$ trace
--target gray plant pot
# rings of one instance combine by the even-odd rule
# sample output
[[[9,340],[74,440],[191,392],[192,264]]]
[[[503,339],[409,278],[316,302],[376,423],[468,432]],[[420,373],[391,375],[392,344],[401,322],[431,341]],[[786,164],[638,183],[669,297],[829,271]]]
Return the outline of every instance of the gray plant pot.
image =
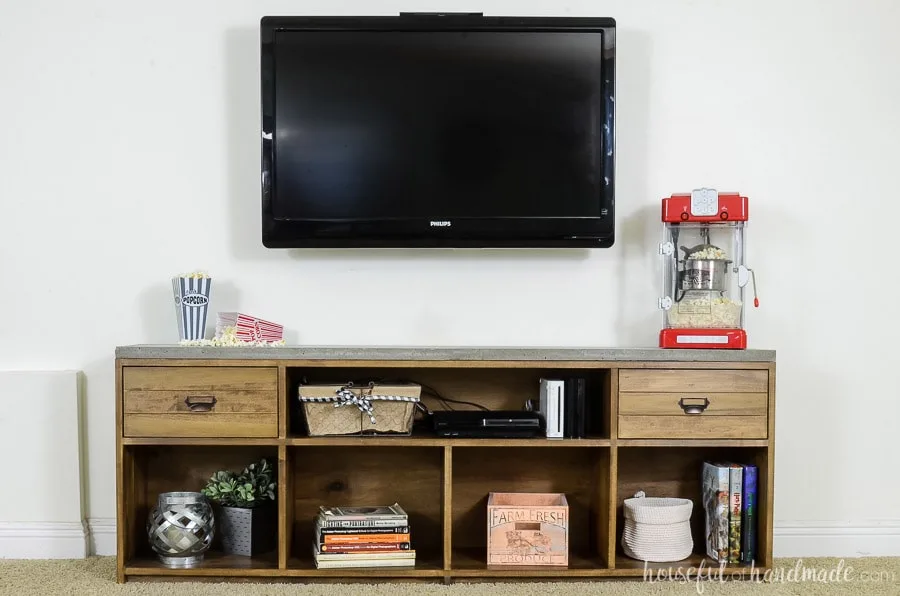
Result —
[[[227,554],[250,556],[275,550],[277,546],[277,507],[273,502],[262,506],[253,508],[245,508],[217,506],[216,511],[216,534],[219,539],[221,550]]]

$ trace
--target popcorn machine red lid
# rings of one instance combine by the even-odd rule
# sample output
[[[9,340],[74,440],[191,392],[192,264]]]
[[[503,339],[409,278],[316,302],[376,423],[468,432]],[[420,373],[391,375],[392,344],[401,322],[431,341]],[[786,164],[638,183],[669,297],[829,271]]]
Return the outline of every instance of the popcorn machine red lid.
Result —
[[[686,222],[700,222],[713,223],[748,220],[748,199],[735,192],[719,193],[713,189],[699,189],[689,193],[674,194],[662,200],[662,221],[675,223]]]

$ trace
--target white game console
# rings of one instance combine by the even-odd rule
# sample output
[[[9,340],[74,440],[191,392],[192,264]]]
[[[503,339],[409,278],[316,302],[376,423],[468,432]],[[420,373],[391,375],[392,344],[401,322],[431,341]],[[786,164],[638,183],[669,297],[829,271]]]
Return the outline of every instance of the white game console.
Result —
[[[546,438],[563,438],[564,431],[565,385],[563,380],[545,379],[540,379],[540,398],[539,403],[540,413],[545,417],[546,433]]]

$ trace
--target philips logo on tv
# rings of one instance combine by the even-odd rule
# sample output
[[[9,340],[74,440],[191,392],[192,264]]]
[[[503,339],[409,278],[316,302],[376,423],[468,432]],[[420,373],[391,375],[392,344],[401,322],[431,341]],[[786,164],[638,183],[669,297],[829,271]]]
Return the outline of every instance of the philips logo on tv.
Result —
[[[430,221],[430,227],[449,227],[452,225],[451,221],[447,221],[443,220],[441,221]]]

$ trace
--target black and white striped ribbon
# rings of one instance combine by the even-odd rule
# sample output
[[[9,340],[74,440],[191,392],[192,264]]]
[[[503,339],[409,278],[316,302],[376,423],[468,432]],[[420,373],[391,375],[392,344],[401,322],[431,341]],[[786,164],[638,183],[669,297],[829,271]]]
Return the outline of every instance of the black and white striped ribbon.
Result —
[[[305,402],[323,403],[334,402],[334,407],[356,406],[361,412],[368,415],[371,423],[376,424],[372,401],[388,401],[419,402],[419,398],[415,397],[392,395],[364,394],[358,395],[343,386],[335,392],[335,396],[323,397],[300,397],[300,401]]]

